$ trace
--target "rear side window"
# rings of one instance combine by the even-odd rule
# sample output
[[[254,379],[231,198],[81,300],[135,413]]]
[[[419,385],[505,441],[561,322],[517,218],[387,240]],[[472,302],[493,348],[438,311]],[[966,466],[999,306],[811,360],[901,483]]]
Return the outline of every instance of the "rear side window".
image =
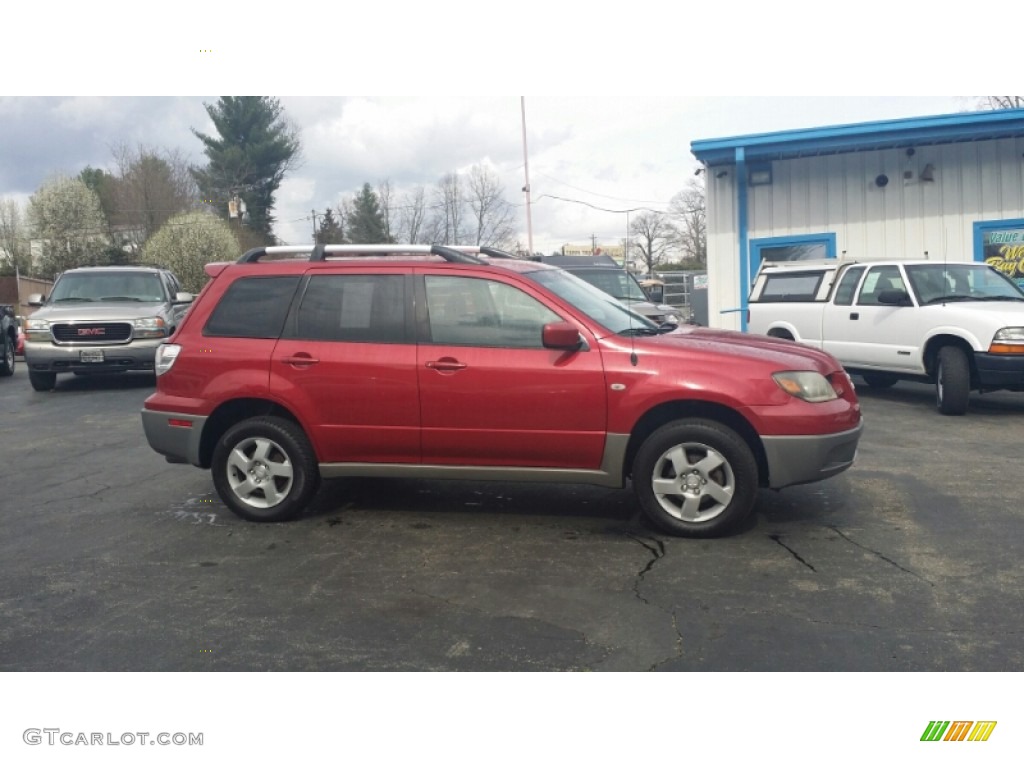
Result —
[[[864,271],[864,267],[857,267],[847,270],[836,289],[834,304],[838,305],[852,305],[856,287],[861,275]]]
[[[776,274],[767,275],[759,302],[769,302],[814,301],[824,275],[823,271],[811,272]]]
[[[402,342],[407,340],[406,319],[405,279],[403,275],[314,275],[310,279],[298,309],[294,337],[302,339],[333,341],[375,342]]]
[[[211,315],[203,331],[203,335],[252,338],[277,338],[280,334],[299,280],[299,276],[280,276],[276,277],[254,277],[237,279],[228,289]]]

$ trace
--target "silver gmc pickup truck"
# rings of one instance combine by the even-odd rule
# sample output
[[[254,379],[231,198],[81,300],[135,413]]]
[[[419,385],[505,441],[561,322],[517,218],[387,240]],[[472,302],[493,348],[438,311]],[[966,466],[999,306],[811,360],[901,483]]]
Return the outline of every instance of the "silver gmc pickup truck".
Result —
[[[155,349],[174,332],[193,299],[192,294],[182,291],[178,278],[167,269],[149,266],[114,266],[110,267],[86,267],[69,270],[59,275],[48,298],[36,293],[29,297],[29,305],[39,307],[25,322],[25,361],[32,387],[38,391],[48,391],[54,388],[58,372],[79,375],[131,371],[154,371]]]

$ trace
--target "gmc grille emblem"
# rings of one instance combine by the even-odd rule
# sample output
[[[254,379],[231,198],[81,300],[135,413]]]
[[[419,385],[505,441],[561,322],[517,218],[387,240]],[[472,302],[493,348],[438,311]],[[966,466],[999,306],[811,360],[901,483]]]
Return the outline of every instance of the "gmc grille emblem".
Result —
[[[80,336],[100,336],[105,335],[105,329],[101,327],[96,328],[81,328],[77,329],[77,334]]]

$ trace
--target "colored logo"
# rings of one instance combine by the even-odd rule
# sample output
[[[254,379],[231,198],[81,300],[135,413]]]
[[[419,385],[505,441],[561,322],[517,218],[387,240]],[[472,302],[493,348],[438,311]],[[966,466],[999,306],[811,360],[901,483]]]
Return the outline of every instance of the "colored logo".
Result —
[[[921,737],[920,741],[987,741],[996,726],[997,721],[931,721]]]

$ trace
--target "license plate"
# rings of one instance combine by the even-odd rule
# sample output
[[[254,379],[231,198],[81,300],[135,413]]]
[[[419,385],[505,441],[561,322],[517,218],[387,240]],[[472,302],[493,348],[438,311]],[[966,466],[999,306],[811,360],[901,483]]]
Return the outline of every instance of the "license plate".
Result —
[[[104,362],[104,350],[80,350],[80,362],[85,363],[100,363]]]

